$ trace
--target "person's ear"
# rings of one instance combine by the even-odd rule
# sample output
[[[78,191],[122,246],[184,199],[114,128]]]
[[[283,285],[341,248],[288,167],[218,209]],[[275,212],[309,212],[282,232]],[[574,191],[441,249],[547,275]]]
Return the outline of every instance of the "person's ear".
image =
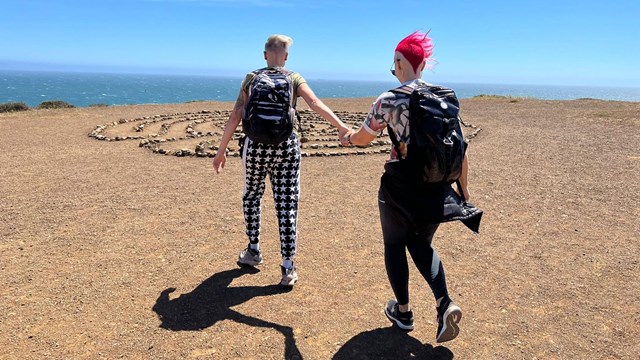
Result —
[[[427,59],[424,59],[421,64],[420,69],[419,67],[419,72],[421,72],[425,69],[426,65]]]
[[[267,60],[267,52],[265,51],[263,52],[264,56],[264,59]]]
[[[287,61],[288,59],[288,52],[286,53],[285,54],[284,60]]]

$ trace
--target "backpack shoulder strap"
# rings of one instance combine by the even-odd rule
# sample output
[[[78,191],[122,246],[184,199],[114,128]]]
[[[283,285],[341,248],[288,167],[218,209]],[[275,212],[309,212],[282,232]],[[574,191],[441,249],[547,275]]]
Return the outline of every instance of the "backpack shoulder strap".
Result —
[[[387,124],[387,131],[390,139],[397,153],[400,154],[399,142],[394,132],[389,124]]]
[[[403,86],[395,88],[388,91],[394,94],[398,94],[408,96],[410,100],[411,94],[416,90],[408,86]],[[389,124],[387,124],[387,131],[390,139],[397,153],[400,154],[399,141],[395,133]]]
[[[411,95],[415,89],[409,86],[405,85],[389,90],[389,92],[396,94],[398,94]]]
[[[263,68],[252,71],[248,74],[252,75],[251,79],[247,82],[246,87],[247,92],[249,96],[250,98],[251,96],[253,87],[257,84],[257,82],[260,78],[261,75],[265,73],[266,69],[267,68]]]

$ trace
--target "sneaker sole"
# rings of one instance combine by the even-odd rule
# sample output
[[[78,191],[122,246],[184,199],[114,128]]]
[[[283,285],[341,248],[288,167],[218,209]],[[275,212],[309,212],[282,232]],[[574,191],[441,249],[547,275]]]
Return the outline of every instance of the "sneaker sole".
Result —
[[[444,322],[443,327],[436,339],[438,343],[446,342],[454,339],[458,336],[459,332],[459,328],[458,324],[462,317],[462,312],[460,308],[455,305],[451,305],[443,315]]]
[[[388,310],[385,306],[385,314],[387,317],[391,322],[396,324],[399,328],[403,330],[410,331],[414,329],[414,326],[412,325],[406,325],[404,324],[399,320],[391,316],[392,315],[388,313]]]
[[[239,260],[238,259],[237,263],[239,266],[244,267],[253,267],[259,265],[263,263],[263,261],[257,262],[245,263],[247,262],[242,262]]]

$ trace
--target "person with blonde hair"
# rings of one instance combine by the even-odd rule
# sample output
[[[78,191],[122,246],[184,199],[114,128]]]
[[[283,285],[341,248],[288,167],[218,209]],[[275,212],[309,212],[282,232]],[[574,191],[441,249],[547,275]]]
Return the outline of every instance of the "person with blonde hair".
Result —
[[[300,145],[294,129],[295,109],[298,97],[302,97],[310,108],[338,129],[340,139],[350,130],[336,116],[314,93],[303,77],[297,73],[284,68],[293,40],[287,35],[272,35],[267,39],[264,49],[264,57],[267,66],[247,74],[242,82],[239,94],[232,112],[229,117],[216,154],[213,160],[213,167],[216,175],[224,168],[226,161],[226,150],[234,132],[242,120],[244,136],[241,140],[241,150],[244,172],[243,208],[248,244],[238,257],[237,263],[242,266],[255,266],[264,262],[260,247],[261,215],[261,206],[267,174],[270,178],[279,226],[281,257],[281,286],[293,286],[299,278],[293,261],[297,247],[297,230],[298,204],[300,192]]]
[[[288,48],[294,43],[291,37],[284,35],[271,35],[267,40],[265,44],[265,51],[277,52],[284,53],[288,52]]]
[[[377,98],[359,131],[345,134],[345,139],[350,145],[363,146],[371,142],[386,128],[393,143],[390,159],[386,163],[378,194],[378,202],[383,236],[385,265],[390,284],[396,299],[388,302],[384,310],[387,317],[401,329],[410,330],[414,328],[413,314],[409,301],[409,271],[406,251],[408,250],[416,267],[429,285],[435,298],[438,324],[436,335],[436,342],[444,342],[454,339],[458,334],[462,311],[451,299],[448,292],[443,265],[438,254],[432,247],[432,241],[440,223],[447,221],[460,220],[474,231],[478,231],[482,211],[469,203],[468,178],[468,160],[458,112],[459,105],[454,93],[449,89],[429,84],[422,80],[422,71],[432,63],[433,42],[426,34],[416,31],[399,42],[395,50],[391,73],[402,83],[399,87],[383,93]],[[451,161],[451,171],[440,172],[433,169],[445,163],[433,147],[439,137],[424,130],[435,124],[440,129],[449,129],[441,147],[447,146]],[[457,193],[452,186],[455,181],[459,187]],[[427,168],[419,161],[425,161]]]

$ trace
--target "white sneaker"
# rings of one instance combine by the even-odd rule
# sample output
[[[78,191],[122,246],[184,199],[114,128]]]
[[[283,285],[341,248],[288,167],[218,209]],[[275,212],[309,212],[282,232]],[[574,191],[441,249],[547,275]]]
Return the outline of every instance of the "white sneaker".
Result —
[[[260,251],[251,249],[252,248],[248,247],[242,251],[239,256],[237,261],[238,265],[243,266],[255,266],[263,263],[263,258]]]
[[[286,268],[282,266],[281,267],[282,274],[281,285],[286,286],[293,286],[298,279],[298,276],[295,267],[290,268]]]

